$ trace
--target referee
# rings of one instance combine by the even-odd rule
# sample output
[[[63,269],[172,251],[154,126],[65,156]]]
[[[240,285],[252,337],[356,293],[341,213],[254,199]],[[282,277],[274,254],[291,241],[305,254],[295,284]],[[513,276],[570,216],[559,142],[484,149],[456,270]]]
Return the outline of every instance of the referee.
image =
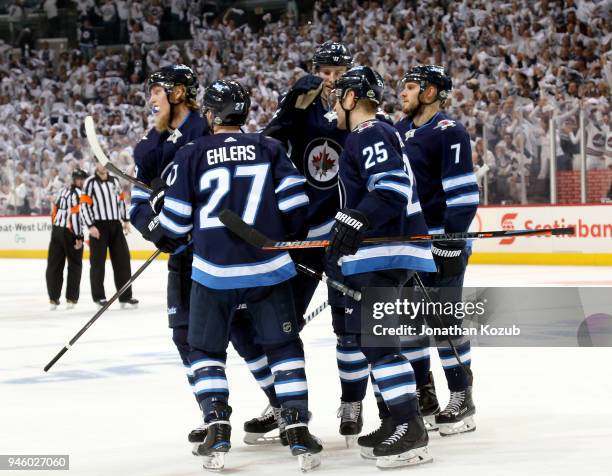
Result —
[[[68,310],[73,308],[78,301],[82,268],[83,242],[83,231],[80,216],[80,201],[81,189],[84,181],[87,177],[87,173],[83,170],[78,168],[72,172],[72,184],[62,189],[52,207],[52,230],[48,253],[46,275],[46,281],[51,310],[55,310],[59,304],[63,280],[63,273],[66,259],[68,262],[66,297]]]
[[[124,234],[124,227],[130,226],[127,220],[124,198],[117,178],[109,176],[108,171],[97,161],[94,175],[90,177],[85,181],[81,198],[81,212],[84,224],[88,227],[90,239],[90,275],[91,289],[93,300],[101,307],[106,304],[104,285],[106,255],[109,250],[114,276],[115,285],[118,291],[131,277],[130,254]],[[131,286],[118,298],[122,308],[137,306],[138,301],[132,297],[132,291]]]

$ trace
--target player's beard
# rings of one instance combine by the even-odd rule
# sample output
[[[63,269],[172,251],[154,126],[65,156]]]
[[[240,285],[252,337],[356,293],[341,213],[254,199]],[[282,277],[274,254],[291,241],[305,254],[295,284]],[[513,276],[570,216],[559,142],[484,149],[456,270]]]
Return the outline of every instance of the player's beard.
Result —
[[[164,112],[160,111],[155,118],[155,127],[158,132],[161,133],[168,131],[170,125],[171,117],[171,108],[168,108],[168,110]]]
[[[413,118],[417,116],[421,109],[421,103],[417,100],[416,103],[408,103],[407,105],[403,105],[403,111],[406,116],[412,119]]]

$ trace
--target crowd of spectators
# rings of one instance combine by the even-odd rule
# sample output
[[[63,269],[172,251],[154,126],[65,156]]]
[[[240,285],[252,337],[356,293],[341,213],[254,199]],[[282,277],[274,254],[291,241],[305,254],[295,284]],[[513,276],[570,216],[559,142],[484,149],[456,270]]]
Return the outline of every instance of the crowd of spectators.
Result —
[[[578,111],[584,110],[587,126],[587,165],[589,169],[611,168],[610,95],[612,76],[610,24],[612,1],[578,1],[517,0],[505,2],[480,0],[448,1],[443,0],[317,1],[313,12],[297,12],[296,2],[289,2],[288,11],[275,21],[269,13],[261,17],[257,28],[244,21],[245,13],[235,8],[213,15],[202,1],[173,0],[169,1],[77,0],[75,4],[81,16],[78,38],[91,24],[93,16],[114,5],[118,22],[113,22],[113,38],[126,41],[121,46],[110,48],[80,43],[79,49],[57,52],[44,41],[21,56],[7,44],[0,44],[0,213],[49,213],[51,200],[76,166],[92,170],[92,156],[84,139],[82,124],[84,116],[93,114],[113,160],[130,173],[132,166],[132,148],[152,123],[143,82],[149,73],[167,64],[186,63],[195,69],[203,86],[216,78],[234,78],[251,88],[253,107],[245,129],[255,132],[270,121],[280,95],[308,70],[314,47],[329,38],[347,44],[358,64],[372,65],[384,76],[387,85],[384,108],[395,119],[401,117],[397,100],[396,83],[410,66],[421,63],[443,64],[452,72],[455,90],[446,107],[450,114],[465,124],[473,140],[473,161],[481,182],[487,181],[489,203],[522,203],[547,200],[550,156],[549,121],[554,116],[559,129],[556,138],[557,170],[569,170],[579,168]],[[159,44],[159,33],[173,28],[188,29],[190,41]],[[147,36],[148,25],[154,25],[158,34]]]

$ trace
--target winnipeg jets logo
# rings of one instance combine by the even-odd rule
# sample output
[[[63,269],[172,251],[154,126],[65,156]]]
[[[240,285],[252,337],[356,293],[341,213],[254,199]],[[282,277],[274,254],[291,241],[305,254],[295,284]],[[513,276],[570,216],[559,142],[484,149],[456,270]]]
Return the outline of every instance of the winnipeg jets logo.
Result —
[[[336,186],[339,166],[339,157],[342,149],[340,145],[334,141],[328,138],[317,138],[309,143],[306,148],[304,157],[305,163],[304,169],[307,174],[308,182],[316,188],[323,189],[328,189]]]
[[[442,130],[444,130],[450,127],[454,127],[456,124],[455,120],[444,119],[440,121],[439,121],[435,127],[434,126],[434,130],[439,128]]]
[[[410,129],[412,130],[408,130],[405,134],[405,139],[407,140],[414,137],[416,130],[414,129]]]
[[[167,141],[169,141],[175,144],[176,144],[177,141],[182,135],[179,129],[175,129],[172,133],[168,138]]]

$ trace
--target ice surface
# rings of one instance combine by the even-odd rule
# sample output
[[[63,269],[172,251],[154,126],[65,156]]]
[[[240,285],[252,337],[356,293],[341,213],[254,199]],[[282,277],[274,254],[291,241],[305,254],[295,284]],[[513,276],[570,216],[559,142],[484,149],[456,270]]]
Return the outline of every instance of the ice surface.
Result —
[[[96,311],[90,297],[87,263],[84,267],[81,300],[75,310],[48,311],[43,260],[0,260],[0,454],[70,454],[70,475],[185,476],[203,474],[199,458],[192,456],[185,435],[199,423],[199,413],[170,336],[165,314],[166,261],[155,262],[136,282],[133,294],[142,302],[138,310],[121,310],[115,304],[46,375],[41,369]],[[612,444],[612,348],[473,348],[477,431],[445,439],[430,433],[433,464],[402,470],[432,475],[609,475]],[[322,438],[325,448],[322,465],[315,472],[322,475],[364,475],[378,472],[373,462],[361,460],[356,449],[347,449],[337,432],[339,389],[329,311],[318,316],[304,331],[313,433]],[[282,447],[246,447],[242,442],[242,422],[260,413],[266,402],[243,362],[232,349],[227,363],[234,423],[233,447],[226,459],[226,474],[298,474],[297,461]],[[473,266],[469,267],[465,285],[612,285],[612,269],[600,267]],[[375,404],[370,390],[365,405],[367,432],[378,424]],[[432,364],[442,405],[447,401],[443,374],[435,356]],[[112,274],[107,267],[107,297],[113,294]],[[322,287],[313,301],[313,307],[325,299]]]

